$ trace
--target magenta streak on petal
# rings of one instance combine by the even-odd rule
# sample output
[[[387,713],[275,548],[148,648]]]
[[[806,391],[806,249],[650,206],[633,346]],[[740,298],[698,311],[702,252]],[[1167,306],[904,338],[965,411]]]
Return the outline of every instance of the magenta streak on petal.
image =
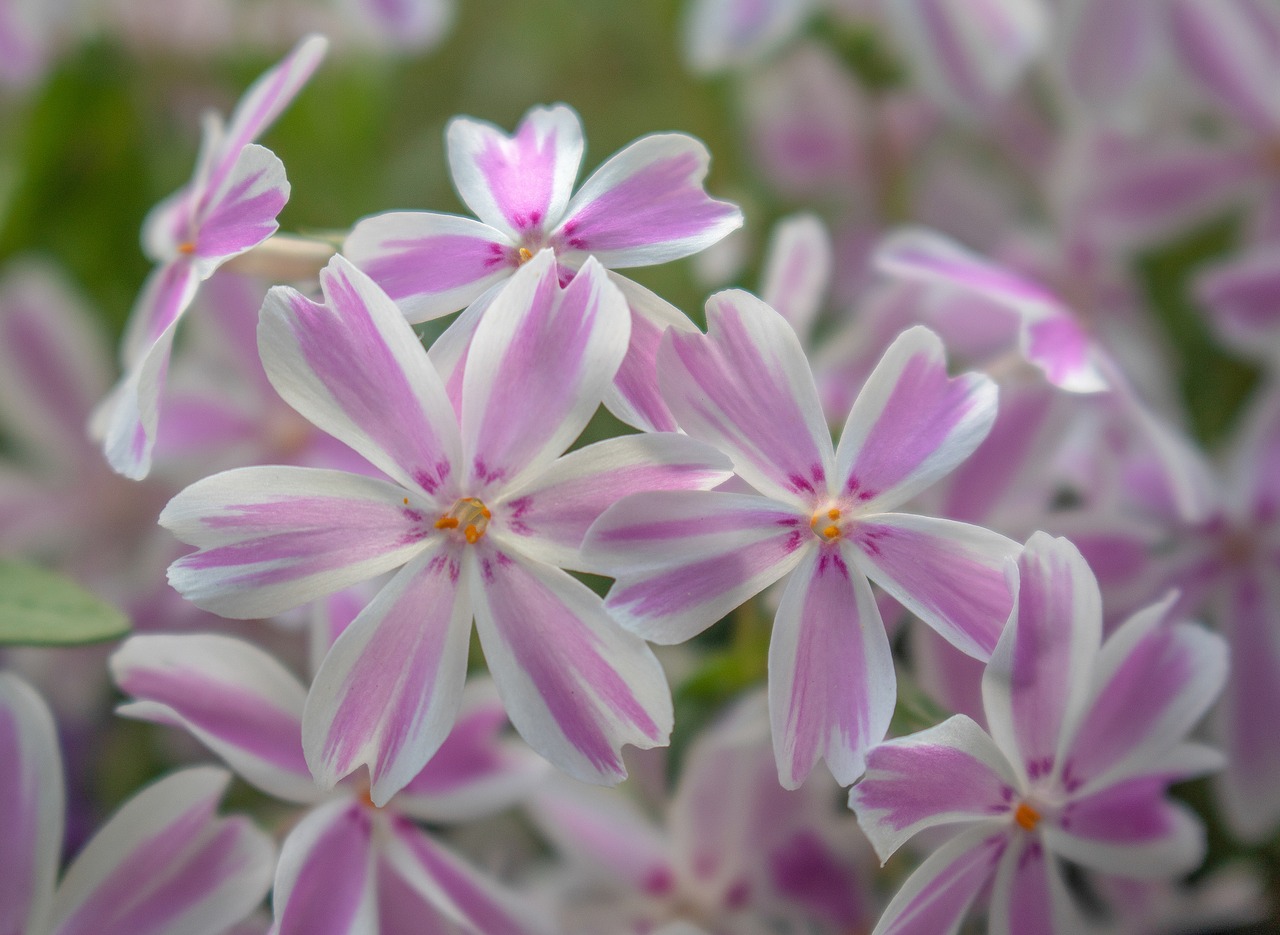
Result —
[[[0,319],[6,358],[18,372],[20,381],[27,386],[58,420],[58,428],[73,430],[77,438],[83,435],[85,423],[91,408],[91,401],[86,398],[81,385],[69,369],[73,360],[55,343],[56,338],[51,329],[38,324],[34,316],[47,314],[40,310],[23,307]]]
[[[538,228],[547,218],[555,177],[557,151],[555,127],[549,128],[545,137],[540,138],[538,127],[533,120],[524,120],[508,143],[494,134],[486,134],[484,147],[475,157],[476,165],[483,175],[498,208],[515,230],[523,232]]]
[[[760,507],[756,509],[722,509],[718,512],[705,512],[680,519],[666,518],[647,523],[639,522],[600,531],[600,542],[613,544],[675,540],[726,533],[753,533],[764,527],[779,527],[785,529],[798,529],[806,522],[782,506],[760,497]]]
[[[174,666],[169,668],[140,667],[127,669],[117,681],[122,692],[137,699],[159,703],[171,708],[187,724],[287,772],[310,779],[310,772],[304,760],[301,739],[301,721],[297,714],[282,710],[244,688],[211,678],[199,670]]]
[[[1236,808],[1266,814],[1272,807],[1263,803],[1274,800],[1275,777],[1280,774],[1280,735],[1271,716],[1259,716],[1259,712],[1280,712],[1280,655],[1275,627],[1277,604],[1266,599],[1265,590],[1253,575],[1243,575],[1233,585],[1231,604],[1232,622],[1226,631],[1230,643],[1231,673],[1224,690],[1222,717],[1224,740],[1229,760],[1226,779],[1229,788],[1237,790],[1240,801]]]
[[[74,914],[57,928],[58,935],[163,935],[171,930],[172,924],[210,892],[241,871],[240,845],[245,834],[252,833],[252,825],[245,819],[219,819],[211,813],[210,802],[201,802],[120,857],[119,863],[88,895]]]
[[[803,829],[768,854],[769,869],[773,885],[782,896],[829,921],[842,930],[853,931],[872,916],[853,874],[814,830]]]
[[[1194,677],[1197,662],[1190,651],[1190,644],[1180,638],[1177,626],[1161,625],[1149,632],[1133,647],[1098,695],[1072,741],[1068,765],[1072,776],[1086,782],[1121,760],[1144,740],[1160,719],[1177,701]]]
[[[0,850],[0,932],[23,933],[27,927],[27,915],[36,897],[35,861],[39,845],[38,821],[40,816],[40,796],[49,794],[50,790],[34,788],[40,777],[24,754],[31,755],[23,746],[20,727],[8,706],[0,708],[0,761],[6,765],[0,771]],[[62,809],[60,801],[55,807]]]
[[[698,236],[736,212],[736,207],[710,199],[700,185],[688,181],[702,169],[699,156],[691,151],[649,163],[583,206],[560,226],[554,237],[558,250],[564,248],[589,252],[605,252],[650,245],[676,242]]]
[[[682,612],[705,603],[778,565],[813,537],[807,532],[792,530],[702,561],[690,562],[663,574],[628,585],[616,584],[609,594],[609,607],[625,608],[629,614],[639,617],[654,618]]]
[[[486,591],[496,627],[512,653],[515,663],[525,672],[568,741],[598,770],[622,775],[624,769],[619,756],[593,709],[598,704],[608,709],[657,744],[664,736],[622,677],[599,652],[599,638],[552,590],[521,566],[497,552],[500,571],[485,561]]]
[[[1044,850],[1039,839],[1024,840],[1022,853],[1018,855],[1018,861],[1013,882],[1009,890],[1010,902],[1008,907],[1009,931],[1014,933],[1053,932],[1052,898],[1048,883],[1049,866],[1046,861]]]
[[[897,831],[944,814],[955,813],[974,819],[1001,814],[1010,808],[1014,792],[987,764],[965,751],[939,744],[884,745],[874,748],[868,757],[868,775],[857,788],[858,807],[885,813],[876,817]]]
[[[1060,300],[1051,292],[1035,282],[1017,275],[998,266],[975,259],[945,255],[935,250],[916,251],[914,246],[901,248],[893,254],[893,269],[904,265],[943,280],[957,288],[975,291],[994,300],[1012,304],[1029,302],[1038,305],[1061,306]]]
[[[442,795],[455,792],[469,784],[499,773],[506,765],[499,742],[499,734],[507,723],[506,715],[500,707],[490,706],[473,711],[459,718],[449,735],[421,772],[404,787],[404,793],[412,795]]]
[[[1141,776],[1106,788],[1094,794],[1069,802],[1057,820],[1058,826],[1069,833],[1085,839],[1113,844],[1130,845],[1146,843],[1165,837],[1176,830],[1175,813],[1163,798],[1168,780],[1159,776]]]
[[[291,326],[301,353],[351,423],[365,432],[430,494],[435,492],[450,476],[452,468],[444,458],[445,447],[435,433],[408,378],[354,287],[341,275],[334,274],[326,280],[328,307],[318,308],[299,294],[291,304],[296,317]]]
[[[647,424],[646,429],[652,431],[673,432],[678,430],[678,426],[660,392],[657,377],[657,352],[665,329],[646,317],[632,311],[630,344],[614,379],[614,387]]]
[[[394,301],[410,296],[443,293],[491,277],[506,270],[508,275],[520,265],[516,248],[490,239],[449,234],[442,235],[387,240],[378,245],[380,254],[362,264],[364,271],[381,286]]]
[[[1067,314],[1056,314],[1039,321],[1029,324],[1027,328],[1028,339],[1027,354],[1030,360],[1042,369],[1050,382],[1059,385],[1070,384],[1073,378],[1086,374],[1091,368],[1089,338],[1077,323]]]
[[[437,846],[407,821],[398,820],[395,831],[399,839],[411,852],[425,872],[445,893],[457,908],[461,910],[477,932],[482,932],[486,935],[527,935],[529,930],[480,882],[484,878]]]
[[[956,14],[949,15],[940,8],[946,5],[946,0],[923,0],[918,15],[933,57],[937,59],[944,80],[952,89],[952,93],[968,104],[986,104],[990,99],[989,89],[985,87],[971,60],[973,50],[966,49],[959,34]]]
[[[242,251],[263,241],[277,229],[276,218],[287,202],[284,189],[273,187],[253,194],[254,188],[266,173],[261,171],[240,181],[215,204],[212,213],[201,219],[196,238],[196,253],[203,257],[222,257]]]
[[[939,621],[927,621],[952,643],[954,635],[973,642],[989,658],[1011,609],[1012,599],[1002,572],[961,554],[946,540],[915,531],[863,522],[849,529],[851,542],[866,553],[880,571],[869,576],[879,584],[886,575],[927,610],[939,616],[945,628],[940,628]]]
[[[171,323],[183,313],[187,306],[185,301],[187,277],[191,275],[189,262],[183,257],[168,264],[153,274],[157,277],[155,288],[144,291],[143,301],[147,303],[142,310],[146,317],[145,333],[148,344],[157,341]]]
[[[282,907],[278,895],[275,908],[279,935],[310,935],[350,931],[368,883],[368,851],[371,845],[372,828],[367,810],[354,802],[351,806],[335,818],[313,843],[311,849],[304,857],[286,903]]]
[[[969,416],[974,404],[971,382],[965,379],[949,380],[943,361],[920,352],[908,360],[875,422],[863,442],[844,484],[844,492],[851,495],[877,494],[893,488],[911,475],[931,456],[944,447],[954,430]]]
[[[1003,833],[998,833],[980,843],[973,849],[960,854],[898,913],[893,923],[885,928],[880,935],[935,935],[953,930],[956,919],[994,875],[997,863],[1008,845],[1010,839]]]

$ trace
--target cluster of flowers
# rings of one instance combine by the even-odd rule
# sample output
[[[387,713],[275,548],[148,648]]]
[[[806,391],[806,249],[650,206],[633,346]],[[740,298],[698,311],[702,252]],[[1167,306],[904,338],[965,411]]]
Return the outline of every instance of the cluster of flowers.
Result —
[[[219,618],[293,618],[312,638],[309,687],[256,640],[193,632],[136,634],[109,657],[124,716],[184,730],[265,795],[309,808],[276,844],[247,818],[216,815],[228,772],[191,767],[144,788],[93,837],[56,883],[65,825],[64,768],[49,707],[23,678],[0,672],[0,932],[217,933],[846,933],[936,935],[983,910],[991,933],[1160,932],[1162,923],[1247,919],[1258,907],[1247,883],[1212,878],[1194,895],[1178,885],[1205,857],[1202,820],[1167,794],[1172,783],[1212,773],[1220,818],[1239,841],[1262,841],[1280,829],[1280,738],[1264,716],[1280,702],[1280,398],[1269,369],[1280,359],[1280,202],[1274,163],[1280,10],[1262,0],[1127,2],[1118,24],[1090,0],[1075,2],[1051,88],[1069,116],[1059,138],[1009,100],[1018,79],[1049,51],[1039,2],[847,4],[890,20],[925,93],[848,104],[854,81],[826,48],[799,35],[819,3],[699,2],[688,17],[690,63],[703,70],[733,69],[745,90],[762,173],[789,195],[828,194],[850,217],[791,216],[776,226],[759,295],[731,288],[707,300],[705,333],[664,299],[615,271],[692,257],[732,264],[741,211],[706,194],[707,149],[686,134],[646,135],[612,156],[575,189],[585,145],[580,120],[567,105],[531,108],[513,132],[461,116],[445,132],[452,182],[474,218],[404,210],[361,219],[339,247],[276,234],[290,190],[280,158],[256,142],[320,66],[327,42],[311,36],[253,85],[227,121],[210,117],[193,179],[147,218],[143,243],[155,263],[125,334],[118,382],[47,273],[13,271],[0,294],[0,366],[7,430],[44,460],[36,471],[8,463],[0,479],[4,547],[48,554],[115,597],[144,629],[206,629]],[[1224,479],[1178,426],[1151,324],[1126,272],[1127,250],[1243,192],[1264,191],[1243,251],[1197,281],[1225,340],[1257,357],[1265,370]],[[865,210],[865,192],[900,190],[910,151],[938,132],[945,110],[1012,121],[1008,156],[1045,184],[1056,218],[1035,232],[987,210],[986,256],[925,227],[891,225],[902,205]],[[663,666],[648,644],[683,645],[752,600],[773,614],[764,692],[750,692],[687,748],[671,794],[663,778],[675,711]],[[1159,141],[1125,130],[1154,74],[1143,56],[1161,59],[1239,118],[1232,137]],[[501,883],[495,865],[517,860],[493,839],[531,833],[497,824],[467,862],[443,841],[440,825],[484,823],[517,802],[566,863],[540,880]],[[986,181],[958,158],[910,188],[949,194],[906,215],[965,230]],[[915,837],[926,855],[887,900],[872,868]],[[888,740],[894,716],[927,694],[944,714]],[[602,405],[633,432],[577,446]],[[858,316],[820,327],[824,295],[857,294]],[[139,521],[165,502],[159,524],[195,550],[179,556]],[[628,768],[662,826],[616,789]],[[427,347],[412,327],[462,311]],[[1215,749],[1190,738],[1215,702]],[[248,917],[271,889],[273,918]],[[1219,634],[1187,619],[1211,612]],[[975,368],[952,376],[947,354]],[[614,579],[602,598],[590,575]]]

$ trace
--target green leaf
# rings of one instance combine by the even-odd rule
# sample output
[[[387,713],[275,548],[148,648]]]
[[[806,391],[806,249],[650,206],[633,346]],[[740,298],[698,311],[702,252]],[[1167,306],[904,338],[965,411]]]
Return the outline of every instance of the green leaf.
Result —
[[[91,594],[66,577],[35,566],[13,561],[0,561],[0,644],[49,645],[74,645],[115,639],[129,631],[130,623],[121,611]]]

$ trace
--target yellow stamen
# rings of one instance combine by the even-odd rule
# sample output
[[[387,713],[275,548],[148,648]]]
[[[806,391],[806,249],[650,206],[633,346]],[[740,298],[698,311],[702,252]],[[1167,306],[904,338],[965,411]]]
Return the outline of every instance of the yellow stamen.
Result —
[[[407,506],[409,504],[409,500],[407,497],[403,498],[403,504]]]
[[[435,523],[436,529],[461,529],[468,544],[475,544],[485,533],[492,515],[489,509],[478,499],[469,497],[458,500],[449,512],[438,519]]]
[[[828,518],[834,521],[839,519],[841,515],[841,511],[837,508],[832,507],[827,513]]]
[[[459,521],[457,518],[450,516],[443,516],[435,522],[435,528],[440,529],[456,529],[459,525]]]
[[[518,252],[519,256],[519,260],[521,264],[525,263],[532,259],[533,254],[528,248],[520,247]]]
[[[470,524],[465,527],[464,533],[466,540],[469,544],[474,544],[481,538],[482,534],[474,524]]]
[[[192,255],[196,250],[196,244],[192,241],[185,241],[178,245],[177,249],[179,253],[186,255]]]
[[[1041,817],[1039,812],[1024,802],[1019,804],[1014,816],[1015,822],[1025,830],[1029,832],[1035,829]]]
[[[830,540],[837,538],[840,534],[840,530],[838,526],[834,525],[831,525],[822,530],[823,536]]]

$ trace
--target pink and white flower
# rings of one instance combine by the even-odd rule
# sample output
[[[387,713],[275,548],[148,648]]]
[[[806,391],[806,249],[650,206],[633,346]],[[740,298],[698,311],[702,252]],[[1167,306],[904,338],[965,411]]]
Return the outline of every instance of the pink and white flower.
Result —
[[[254,143],[298,93],[321,62],[328,40],[314,35],[302,41],[286,59],[260,77],[245,94],[226,125],[212,112],[206,118],[201,149],[192,181],[152,209],[143,226],[143,247],[156,264],[131,314],[120,355],[125,373],[94,416],[93,432],[103,440],[106,457],[117,472],[136,479],[148,475],[159,417],[159,401],[177,325],[191,304],[200,283],[209,278],[221,264],[266,240],[277,228],[276,218],[288,200],[289,188],[282,163],[272,152]]]
[[[322,273],[323,306],[284,286],[269,293],[259,331],[264,366],[280,395],[306,417],[359,452],[391,480],[299,467],[244,468],[210,477],[179,494],[161,515],[161,523],[199,550],[172,565],[169,580],[189,600],[230,617],[266,617],[393,569],[401,569],[338,639],[319,670],[304,717],[304,747],[313,772],[326,786],[366,764],[374,803],[383,804],[416,775],[447,735],[458,708],[473,616],[486,657],[514,725],[535,749],[569,773],[589,781],[616,782],[624,776],[620,746],[665,744],[671,724],[671,702],[661,668],[643,641],[617,627],[595,593],[560,569],[584,565],[579,549],[587,528],[609,504],[631,489],[706,489],[728,476],[717,453],[677,435],[630,436],[599,443],[559,458],[595,412],[627,348],[627,305],[598,263],[590,259],[567,287],[560,288],[551,251],[528,262],[488,308],[474,335],[456,411],[440,378],[403,315],[375,283],[340,256]]]
[[[0,757],[5,765],[0,784],[0,931],[22,935],[219,935],[248,915],[266,895],[276,854],[269,838],[244,817],[218,818],[215,809],[231,777],[226,771],[209,767],[186,769],[153,783],[124,804],[79,853],[57,883],[64,824],[63,773],[53,718],[40,696],[24,682],[9,673],[0,673]]]
[[[588,533],[587,549],[598,570],[617,579],[605,605],[626,628],[656,642],[675,643],[689,639],[751,597],[792,571],[778,609],[770,651],[770,705],[780,779],[789,789],[798,786],[821,757],[843,785],[860,776],[866,750],[884,736],[894,704],[895,678],[889,644],[868,578],[968,654],[985,660],[994,647],[1012,598],[1002,568],[1019,546],[1004,537],[970,525],[893,511],[963,462],[986,435],[996,414],[996,388],[989,379],[973,373],[949,380],[940,340],[925,328],[907,330],[889,349],[849,412],[838,450],[833,447],[813,380],[795,333],[782,317],[748,293],[730,291],[713,296],[707,305],[708,334],[667,332],[659,356],[659,374],[666,401],[684,431],[727,452],[738,476],[758,492],[659,492],[634,494],[606,512]]]
[[[1217,768],[1223,762],[1215,752],[1184,739],[1221,690],[1226,676],[1226,648],[1222,640],[1200,627],[1168,619],[1173,595],[1135,614],[1103,644],[1101,602],[1096,582],[1082,556],[1068,541],[1036,533],[1017,562],[1017,603],[982,679],[989,734],[962,714],[928,730],[879,745],[868,754],[866,777],[850,792],[850,804],[883,861],[925,829],[953,829],[957,832],[914,872],[882,915],[875,935],[925,935],[954,930],[982,891],[991,885],[990,932],[1072,933],[1077,914],[1056,863],[1062,857],[1098,873],[1141,878],[1173,877],[1194,870],[1204,855],[1204,831],[1192,812],[1164,797],[1168,784]]]

